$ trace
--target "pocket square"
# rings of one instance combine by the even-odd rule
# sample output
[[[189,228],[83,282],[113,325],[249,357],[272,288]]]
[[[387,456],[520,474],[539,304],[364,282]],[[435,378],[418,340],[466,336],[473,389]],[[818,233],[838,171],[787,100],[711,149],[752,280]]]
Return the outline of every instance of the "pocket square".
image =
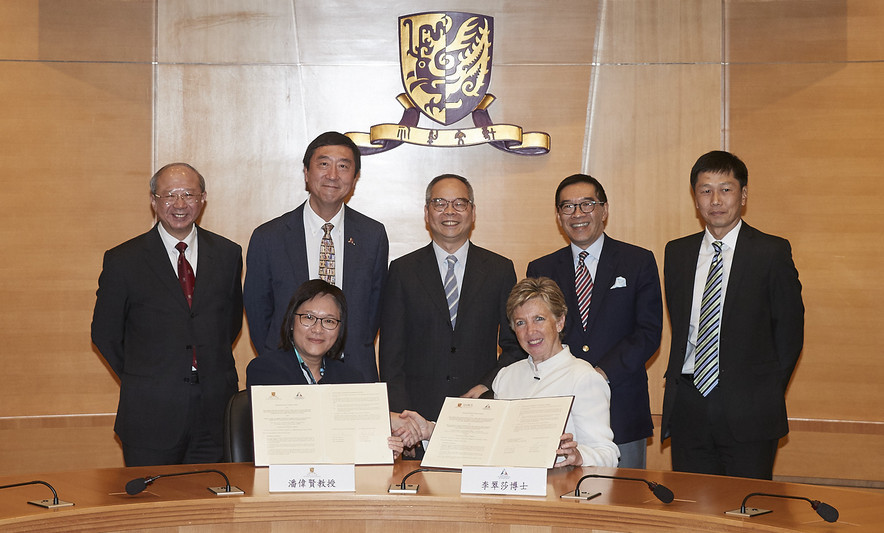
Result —
[[[613,285],[609,289],[614,289],[626,287],[627,285],[626,279],[624,277],[618,276],[615,280]]]

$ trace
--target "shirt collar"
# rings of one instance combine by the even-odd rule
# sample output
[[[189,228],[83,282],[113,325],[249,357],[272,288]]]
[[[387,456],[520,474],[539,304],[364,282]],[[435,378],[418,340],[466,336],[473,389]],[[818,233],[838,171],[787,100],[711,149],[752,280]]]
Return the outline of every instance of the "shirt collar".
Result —
[[[598,261],[602,251],[605,236],[603,232],[589,247],[584,250],[573,243],[570,246],[572,253],[572,255],[575,265],[579,256],[582,251],[587,251],[589,256]]]
[[[446,262],[449,255],[454,255],[457,259],[458,264],[465,265],[468,253],[469,243],[468,239],[459,249],[452,253],[447,252],[434,241],[431,243],[438,263]]]
[[[315,212],[312,208],[308,199],[305,204],[304,217],[306,229],[313,234],[323,232],[322,227],[326,222],[331,223],[335,229],[339,229],[343,218],[344,208],[343,204],[337,213],[328,221],[325,220],[317,214]]]
[[[178,239],[167,232],[161,222],[157,225],[159,232],[164,245],[170,252],[173,251],[177,254],[178,253],[175,247],[179,242],[187,243],[188,249],[193,250],[195,249],[195,245],[197,238],[197,226],[194,224],[191,231],[188,236],[181,240]]]
[[[735,227],[731,230],[721,239],[717,239],[709,232],[708,228],[704,230],[703,246],[705,250],[713,250],[712,243],[718,241],[723,243],[727,249],[735,249],[738,237],[742,224],[742,220],[740,219]]]

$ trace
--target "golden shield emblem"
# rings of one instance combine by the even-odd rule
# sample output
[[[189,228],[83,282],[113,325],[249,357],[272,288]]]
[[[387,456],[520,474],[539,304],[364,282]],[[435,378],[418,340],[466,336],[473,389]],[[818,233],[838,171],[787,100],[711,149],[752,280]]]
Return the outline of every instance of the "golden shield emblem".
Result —
[[[455,12],[413,14],[399,18],[400,60],[402,79],[406,94],[422,113],[440,124],[450,125],[466,117],[481,103],[489,87],[491,76],[493,33],[493,17],[475,14]]]

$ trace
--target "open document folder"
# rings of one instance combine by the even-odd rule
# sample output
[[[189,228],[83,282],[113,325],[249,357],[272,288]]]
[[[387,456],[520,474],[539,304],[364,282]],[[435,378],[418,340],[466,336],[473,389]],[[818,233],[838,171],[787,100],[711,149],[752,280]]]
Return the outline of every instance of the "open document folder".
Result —
[[[258,386],[251,387],[255,457],[255,466],[266,466],[272,464],[393,464],[393,455],[387,440],[391,433],[386,384],[382,383],[353,384]]]
[[[455,398],[446,398],[422,462],[421,467],[460,468],[467,466],[500,466],[549,468],[554,466],[561,436],[564,430],[573,400],[573,396],[504,400]]]

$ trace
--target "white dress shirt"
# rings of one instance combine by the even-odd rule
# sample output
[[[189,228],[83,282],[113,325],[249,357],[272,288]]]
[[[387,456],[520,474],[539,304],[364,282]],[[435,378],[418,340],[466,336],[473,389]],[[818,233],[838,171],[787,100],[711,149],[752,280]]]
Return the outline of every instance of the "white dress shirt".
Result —
[[[309,279],[319,279],[319,258],[322,239],[325,233],[322,226],[327,222],[314,212],[307,200],[304,211],[304,227]],[[335,286],[343,288],[344,266],[344,209],[343,204],[338,212],[328,221],[334,226],[331,233],[335,254]]]
[[[717,239],[711,235],[708,229],[705,230],[698,258],[693,290],[691,316],[689,326],[689,336],[684,364],[682,370],[682,374],[694,374],[695,358],[699,325],[699,315],[702,302],[702,298],[711,263],[715,253],[713,242],[722,241],[722,293],[721,308],[723,314],[729,277],[738,235],[742,224],[741,219],[734,228],[721,239]],[[720,332],[721,321],[718,326]]]

